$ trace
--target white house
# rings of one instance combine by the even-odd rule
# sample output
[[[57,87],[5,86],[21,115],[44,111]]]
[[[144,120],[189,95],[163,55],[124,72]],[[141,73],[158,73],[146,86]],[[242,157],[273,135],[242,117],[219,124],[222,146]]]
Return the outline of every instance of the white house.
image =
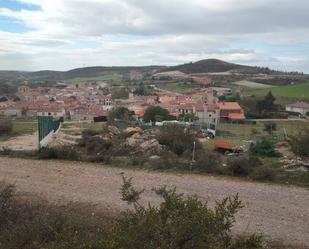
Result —
[[[300,115],[308,115],[309,111],[309,103],[307,102],[298,102],[294,103],[291,104],[287,105],[286,106],[286,111],[302,114]]]

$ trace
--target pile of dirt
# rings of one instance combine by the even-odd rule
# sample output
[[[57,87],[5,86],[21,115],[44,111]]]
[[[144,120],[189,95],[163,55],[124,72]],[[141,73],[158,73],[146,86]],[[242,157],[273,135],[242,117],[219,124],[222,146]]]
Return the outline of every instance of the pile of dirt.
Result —
[[[132,150],[133,154],[138,155],[151,156],[160,154],[162,152],[163,146],[159,144],[159,141],[152,135],[136,133],[131,136],[132,137],[127,138],[125,144],[131,148],[132,148]]]

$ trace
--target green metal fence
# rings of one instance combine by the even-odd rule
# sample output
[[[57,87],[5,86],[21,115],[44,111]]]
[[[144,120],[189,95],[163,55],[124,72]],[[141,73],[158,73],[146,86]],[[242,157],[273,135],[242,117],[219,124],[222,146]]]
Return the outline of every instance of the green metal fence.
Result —
[[[38,123],[39,139],[39,143],[47,136],[52,132],[56,132],[59,129],[60,125],[60,121],[58,120],[54,120],[52,116],[39,116],[38,119]]]

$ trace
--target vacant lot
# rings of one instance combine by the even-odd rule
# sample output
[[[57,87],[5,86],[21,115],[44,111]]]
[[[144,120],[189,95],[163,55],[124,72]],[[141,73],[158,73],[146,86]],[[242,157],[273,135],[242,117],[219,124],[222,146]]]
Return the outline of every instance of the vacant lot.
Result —
[[[250,94],[253,94],[259,96],[265,96],[270,90],[274,95],[275,97],[288,99],[301,100],[308,100],[309,102],[309,83],[305,83],[307,84],[294,85],[279,87],[265,89],[261,89],[253,91],[249,91]]]
[[[13,121],[12,123],[13,125],[12,130],[11,132],[7,134],[2,134],[4,135],[0,136],[0,144],[1,146],[1,141],[5,141],[11,139],[11,138],[21,136],[28,135],[32,134],[36,132],[38,128],[37,126],[37,122],[33,122],[17,121]]]
[[[213,204],[215,200],[239,193],[245,207],[240,211],[234,231],[239,232],[261,232],[273,239],[277,239],[295,243],[301,243],[309,245],[309,233],[308,229],[309,215],[309,190],[295,187],[285,187],[281,186],[247,182],[206,176],[159,173],[152,172],[128,170],[75,162],[66,163],[57,161],[44,161],[0,158],[0,176],[9,182],[16,184],[18,190],[37,195],[52,201],[61,203],[70,201],[94,203],[114,211],[127,208],[126,204],[120,200],[119,189],[121,185],[121,177],[119,173],[123,172],[129,177],[134,177],[134,182],[137,187],[146,189],[142,202],[156,204],[161,200],[150,190],[154,187],[166,185],[171,187],[176,186],[179,192],[188,195],[196,195],[201,199]]]
[[[241,81],[233,82],[234,85],[242,86],[255,89],[263,89],[267,88],[268,89],[273,86],[265,84],[255,82],[244,80]]]

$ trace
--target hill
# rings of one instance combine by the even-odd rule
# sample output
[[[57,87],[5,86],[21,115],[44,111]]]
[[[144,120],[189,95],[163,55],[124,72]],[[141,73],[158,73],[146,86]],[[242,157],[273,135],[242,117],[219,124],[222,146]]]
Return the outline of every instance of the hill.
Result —
[[[249,74],[259,74],[261,73],[266,74],[281,73],[267,68],[235,64],[215,59],[200,60],[202,61],[193,62],[181,65],[171,66],[138,66],[106,67],[102,66],[79,68],[66,71],[49,71],[49,70],[33,72],[9,71],[0,71],[0,80],[18,80],[41,81],[50,81],[67,80],[77,78],[90,78],[103,76],[112,74],[129,75],[133,70],[145,76],[149,76],[155,73],[171,71],[179,71],[183,73],[190,74],[225,73],[223,72]]]
[[[230,71],[236,73],[241,73],[254,74],[261,73],[268,74],[275,71],[273,71],[268,68],[257,67],[247,66],[236,64],[231,63],[216,59],[208,59],[204,60],[201,60],[193,63],[193,62],[181,65],[170,67],[167,69],[170,71],[180,71],[184,73],[190,74],[207,73],[214,73],[225,72]]]

